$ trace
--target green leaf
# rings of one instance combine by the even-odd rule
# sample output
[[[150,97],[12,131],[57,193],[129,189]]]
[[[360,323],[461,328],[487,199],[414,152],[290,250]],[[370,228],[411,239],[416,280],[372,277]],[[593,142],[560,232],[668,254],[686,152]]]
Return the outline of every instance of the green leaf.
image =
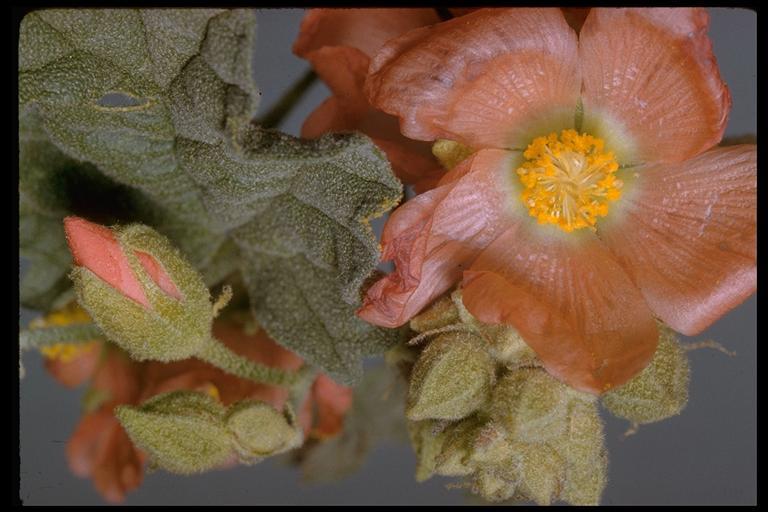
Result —
[[[225,240],[225,234],[212,231],[198,189],[187,171],[180,166],[175,151],[188,140],[215,142],[223,140],[229,131],[251,120],[257,108],[260,94],[251,81],[251,52],[255,30],[252,11],[192,10],[79,9],[34,11],[23,19],[20,30],[19,71],[20,111],[34,108],[52,142],[69,157],[89,162],[117,182],[138,189],[160,206],[150,216],[154,227],[174,240],[198,267],[205,267]],[[123,99],[117,106],[114,98]]]
[[[33,108],[54,145],[69,157],[90,162],[110,178],[141,193],[152,201],[143,221],[169,237],[206,276],[208,284],[239,268],[247,285],[255,317],[273,338],[343,383],[352,383],[362,374],[361,356],[383,351],[400,339],[400,331],[375,328],[356,318],[360,287],[378,263],[378,245],[367,222],[397,204],[403,187],[393,175],[385,157],[368,138],[360,135],[332,135],[310,142],[251,126],[260,95],[252,82],[253,12],[238,10],[45,10],[32,13],[22,21],[20,48],[20,103],[23,110]]]

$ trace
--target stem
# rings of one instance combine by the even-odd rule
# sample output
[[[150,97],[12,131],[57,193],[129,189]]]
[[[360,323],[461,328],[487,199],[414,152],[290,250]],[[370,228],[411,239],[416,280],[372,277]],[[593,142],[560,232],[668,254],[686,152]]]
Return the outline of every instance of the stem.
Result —
[[[308,69],[272,107],[268,112],[255,121],[259,125],[263,128],[271,129],[279,126],[317,78],[317,74],[312,69]]]
[[[294,385],[302,378],[302,372],[293,372],[263,365],[236,354],[218,340],[211,338],[195,356],[197,358],[233,375],[260,383],[289,387]]]
[[[102,332],[94,323],[72,324],[71,325],[25,330],[20,332],[19,337],[20,348],[22,351],[52,345],[63,342],[70,343],[84,343],[105,338]]]

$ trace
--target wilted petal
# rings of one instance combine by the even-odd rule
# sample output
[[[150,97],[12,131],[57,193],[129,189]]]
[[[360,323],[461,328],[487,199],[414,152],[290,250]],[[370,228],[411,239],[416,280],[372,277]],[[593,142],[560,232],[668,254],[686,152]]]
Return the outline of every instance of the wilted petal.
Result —
[[[597,9],[591,10],[580,33],[580,52],[584,85],[583,101],[584,109],[583,130],[606,139],[607,147],[617,152],[622,163],[667,161],[680,162],[697,154],[718,143],[724,131],[731,104],[730,95],[720,76],[707,33],[709,23],[708,14],[702,9],[675,8],[659,9]]]
[[[625,272],[592,233],[556,233],[557,227],[536,225],[532,222],[524,222],[510,228],[485,249],[464,275],[462,300],[469,311],[481,321],[493,324],[505,323],[516,328],[542,361],[550,374],[577,389],[597,394],[624,383],[644,368],[650,360],[657,346],[658,332],[651,311]]]
[[[519,154],[500,150],[481,150],[463,162],[441,180],[438,187],[407,202],[393,213],[385,226],[382,238],[383,252],[382,259],[395,261],[395,271],[377,282],[368,290],[358,316],[369,322],[388,327],[400,326],[417,314],[434,299],[458,283],[462,274],[479,252],[504,230],[508,217],[507,209],[510,201],[516,201],[505,182],[519,160]]]
[[[572,126],[581,85],[579,75],[577,37],[558,9],[483,9],[432,27],[416,29],[386,44],[373,59],[366,87],[369,99],[374,106],[400,118],[402,132],[409,137],[422,140],[449,139],[459,141],[474,148],[524,148],[533,137]]]
[[[620,200],[616,218],[599,225],[599,234],[632,277],[652,309],[664,322],[683,334],[692,335],[699,333],[732,308],[741,303],[756,290],[756,148],[752,144],[713,149],[681,164],[660,164],[639,169],[635,192]]]

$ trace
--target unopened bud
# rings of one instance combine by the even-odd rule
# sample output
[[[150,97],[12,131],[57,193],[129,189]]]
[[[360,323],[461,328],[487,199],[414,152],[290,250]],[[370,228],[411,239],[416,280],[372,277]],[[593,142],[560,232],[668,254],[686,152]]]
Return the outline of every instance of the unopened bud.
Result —
[[[657,349],[649,365],[640,373],[623,385],[602,395],[602,401],[607,410],[617,417],[625,418],[638,424],[655,422],[679,414],[688,401],[689,366],[686,354],[680,345],[674,332],[662,325]]]
[[[233,454],[230,436],[224,424],[225,410],[223,406],[207,394],[187,391],[178,391],[160,395],[151,399],[140,406],[120,406],[115,409],[116,416],[135,445],[147,452],[155,465],[174,473],[186,474],[202,472],[223,465]]]
[[[409,437],[417,457],[417,465],[415,478],[419,482],[425,481],[435,474],[436,459],[441,452],[445,437],[442,433],[443,425],[439,422],[431,420],[423,421],[408,421],[407,424]]]
[[[516,443],[511,448],[515,455],[509,461],[518,467],[520,481],[518,490],[521,495],[541,505],[549,505],[558,498],[565,471],[565,464],[563,460],[554,449],[545,444]]]
[[[504,468],[497,466],[488,466],[480,469],[474,473],[472,481],[472,492],[481,496],[486,500],[496,502],[511,499],[516,494],[518,481],[511,468]]]
[[[71,274],[79,302],[88,312],[100,329],[112,340],[138,360],[170,361],[184,359],[196,354],[210,338],[213,315],[209,292],[200,276],[167,239],[149,227],[135,224],[113,230],[76,217],[66,217],[65,230],[76,265]]]
[[[410,328],[415,331],[421,333],[455,324],[459,322],[458,312],[450,296],[447,295],[440,298],[418,315],[411,319],[410,324]]]
[[[295,416],[289,408],[282,412],[276,410],[268,403],[252,400],[237,403],[231,407],[226,418],[226,424],[235,441],[234,445],[242,462],[247,463],[257,462],[266,457],[284,452],[299,446],[303,440],[302,430],[297,424]]]
[[[510,326],[485,324],[476,319],[466,308],[463,303],[461,290],[457,290],[452,293],[451,298],[461,322],[475,330],[487,344],[489,353],[498,361],[505,364],[515,366],[536,366],[540,365],[535,353],[525,342],[516,329]]]
[[[495,374],[495,363],[483,348],[482,342],[474,335],[462,332],[450,332],[438,336],[427,345],[414,366],[411,377],[406,414],[409,419],[416,421],[430,419],[458,420],[467,416],[480,407],[487,401]]]
[[[546,442],[562,436],[565,429],[569,403],[576,392],[553,378],[543,370],[535,368],[522,368],[507,373],[495,386],[490,407],[491,415],[505,427],[513,439],[524,442]]]
[[[440,453],[435,459],[435,473],[446,476],[459,476],[471,474],[475,468],[470,459],[471,451],[482,424],[474,415],[457,423],[448,425],[442,434],[444,438]]]

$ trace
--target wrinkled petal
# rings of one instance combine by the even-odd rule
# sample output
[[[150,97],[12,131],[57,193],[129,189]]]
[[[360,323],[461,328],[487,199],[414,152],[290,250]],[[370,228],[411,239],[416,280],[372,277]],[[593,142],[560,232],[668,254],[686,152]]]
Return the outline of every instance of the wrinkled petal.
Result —
[[[752,144],[714,149],[681,164],[654,165],[639,170],[634,193],[621,200],[617,219],[599,225],[599,234],[630,274],[654,312],[674,329],[687,335],[699,333],[728,311],[742,302],[756,291],[756,148]]]
[[[399,117],[403,135],[420,140],[451,139],[475,148],[523,148],[536,136],[560,128],[572,127],[581,85],[579,74],[577,37],[567,24],[560,10],[554,9],[483,9],[432,27],[416,29],[386,44],[373,59],[365,91],[374,106]]]
[[[394,327],[401,325],[417,314],[434,299],[458,283],[462,273],[478,253],[494,239],[505,227],[506,209],[512,197],[504,180],[511,175],[520,154],[499,150],[481,150],[461,163],[441,180],[438,187],[407,202],[392,213],[382,234],[383,260],[394,260],[395,271],[377,282],[368,290],[358,314],[364,320],[381,326]]]
[[[102,453],[106,448],[105,440],[113,421],[117,421],[112,414],[104,410],[100,410],[93,413],[87,414],[82,418],[67,445],[67,457],[71,471],[76,475],[82,477],[89,477],[94,469],[95,462],[102,457]]]
[[[317,415],[312,432],[316,437],[325,438],[336,436],[343,428],[345,414],[352,405],[353,393],[351,388],[337,384],[326,375],[320,374],[313,384],[311,392],[316,405]]]
[[[130,267],[128,260],[114,234],[109,228],[90,222],[82,218],[70,216],[64,219],[64,227],[69,247],[76,265],[83,266],[128,297],[148,308],[149,303],[142,288]],[[166,293],[176,298],[181,298],[180,294],[163,268],[150,255],[137,251],[137,257],[149,275]]]
[[[657,346],[658,332],[652,313],[626,273],[592,233],[555,233],[556,227],[521,222],[510,228],[485,249],[464,275],[463,303],[475,317],[485,323],[510,325],[519,331],[524,340],[536,353],[549,373],[576,389],[597,394],[622,384],[642,370],[650,360]]]
[[[305,59],[309,53],[324,47],[345,46],[358,49],[368,56],[372,56],[386,41],[411,29],[439,22],[439,18],[433,9],[372,9],[312,9],[305,15],[300,26],[299,35],[293,47],[294,54]]]
[[[659,9],[592,9],[580,33],[580,52],[584,85],[583,99],[584,113],[583,130],[606,139],[607,147],[616,151],[622,163],[653,162],[680,162],[706,150],[720,141],[725,128],[732,99],[720,76],[707,31],[709,23],[708,14],[702,9],[675,8]]]

